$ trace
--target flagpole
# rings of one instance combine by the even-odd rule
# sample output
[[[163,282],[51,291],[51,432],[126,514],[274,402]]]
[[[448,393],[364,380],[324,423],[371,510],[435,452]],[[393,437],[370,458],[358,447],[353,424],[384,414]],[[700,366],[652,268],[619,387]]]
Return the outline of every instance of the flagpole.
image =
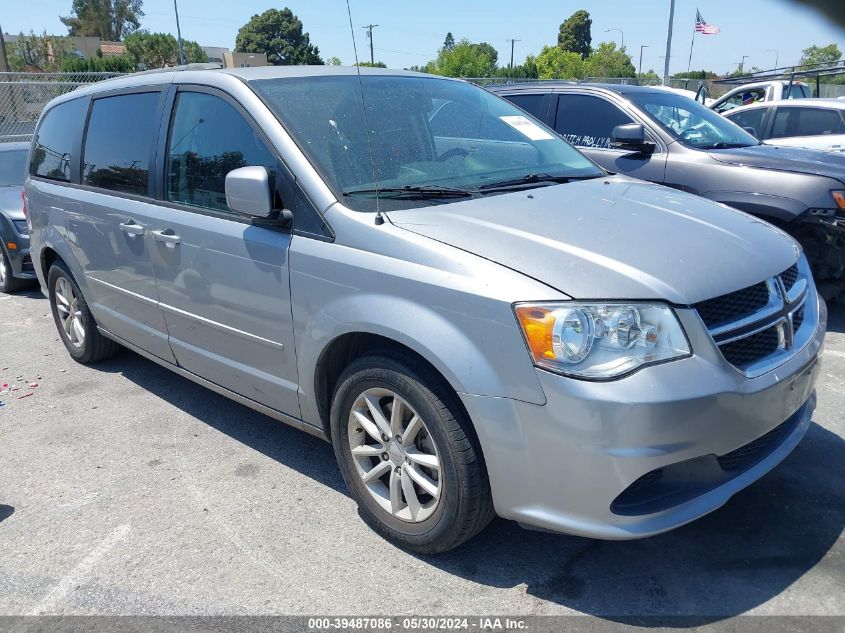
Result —
[[[688,73],[690,72],[691,68],[691,59],[693,54],[693,50],[696,32],[696,27],[694,26],[692,37],[692,41],[691,42],[689,59],[688,64]]]

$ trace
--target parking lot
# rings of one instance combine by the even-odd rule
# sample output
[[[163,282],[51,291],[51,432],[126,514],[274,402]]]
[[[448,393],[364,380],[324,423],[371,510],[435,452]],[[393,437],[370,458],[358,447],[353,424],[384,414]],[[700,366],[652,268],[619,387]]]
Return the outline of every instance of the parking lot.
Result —
[[[500,519],[467,545],[440,557],[418,558],[385,543],[361,522],[343,484],[329,445],[227,400],[128,352],[92,368],[74,364],[58,339],[47,302],[36,292],[0,297],[0,380],[19,388],[1,397],[0,433],[0,614],[49,614],[586,614],[617,622],[645,616],[695,616],[694,623],[716,622],[739,614],[845,615],[845,476],[845,421],[845,311],[833,311],[820,380],[818,409],[807,437],[783,464],[716,513],[674,532],[642,541],[606,542],[527,531]]]

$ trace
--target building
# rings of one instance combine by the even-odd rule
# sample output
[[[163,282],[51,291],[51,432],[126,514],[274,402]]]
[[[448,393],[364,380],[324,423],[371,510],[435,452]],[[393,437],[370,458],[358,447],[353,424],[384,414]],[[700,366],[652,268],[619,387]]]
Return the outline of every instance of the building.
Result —
[[[246,67],[267,66],[268,64],[266,53],[252,53],[230,52],[228,51],[224,53],[223,63],[225,68],[240,67]]]
[[[103,57],[107,57],[122,56],[126,54],[125,46],[122,42],[102,41],[99,44],[99,49]],[[95,40],[99,38],[91,38]]]

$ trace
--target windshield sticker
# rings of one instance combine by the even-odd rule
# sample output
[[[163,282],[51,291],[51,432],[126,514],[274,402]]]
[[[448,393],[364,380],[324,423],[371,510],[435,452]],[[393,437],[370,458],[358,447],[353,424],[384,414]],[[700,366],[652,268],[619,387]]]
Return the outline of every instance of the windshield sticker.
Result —
[[[504,116],[498,117],[504,122],[531,140],[550,140],[554,137],[524,116],[518,115],[512,116]]]

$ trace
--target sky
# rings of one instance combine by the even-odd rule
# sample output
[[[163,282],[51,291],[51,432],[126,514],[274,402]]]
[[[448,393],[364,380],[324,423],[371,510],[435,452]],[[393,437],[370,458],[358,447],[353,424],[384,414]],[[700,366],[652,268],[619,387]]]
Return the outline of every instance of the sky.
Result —
[[[374,30],[375,58],[396,69],[422,64],[434,58],[449,30],[457,40],[486,41],[498,49],[500,66],[510,61],[510,38],[516,38],[514,60],[519,64],[528,53],[538,54],[544,45],[556,43],[559,24],[575,10],[584,8],[591,13],[593,45],[608,39],[621,44],[621,33],[605,29],[622,29],[627,50],[638,66],[640,49],[644,44],[642,70],[655,69],[660,75],[664,63],[669,7],[669,0],[580,0],[573,2],[546,0],[416,0],[349,0],[359,59],[369,59],[369,43],[362,25],[379,24]],[[673,74],[687,69],[697,7],[706,21],[722,28],[719,36],[696,35],[691,68],[713,70],[719,73],[735,70],[744,55],[746,70],[754,66],[765,69],[796,64],[806,46],[836,43],[845,52],[845,31],[814,11],[787,0],[676,0],[675,21],[670,70]],[[208,46],[233,47],[237,30],[253,15],[274,7],[288,6],[300,19],[324,59],[337,55],[346,65],[355,61],[346,0],[288,0],[276,4],[268,0],[238,0],[223,2],[208,0],[178,0],[182,36]],[[58,16],[68,14],[72,0],[38,0],[33,3],[4,0],[0,25],[6,33],[28,32],[66,34]],[[172,0],[145,0],[142,27],[154,32],[176,32]]]

